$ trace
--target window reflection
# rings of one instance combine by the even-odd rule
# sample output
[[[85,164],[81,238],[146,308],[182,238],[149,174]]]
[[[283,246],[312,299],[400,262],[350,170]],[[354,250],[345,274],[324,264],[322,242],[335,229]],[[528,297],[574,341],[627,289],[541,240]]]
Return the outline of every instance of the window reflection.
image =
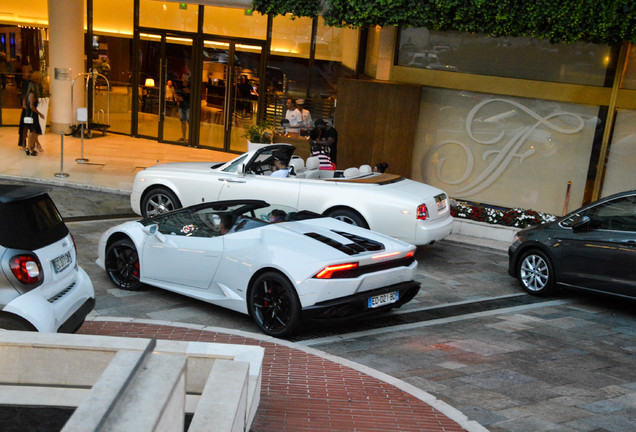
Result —
[[[494,38],[481,34],[431,31],[424,28],[403,28],[400,33],[399,44],[398,65],[435,70],[456,71],[467,73],[534,80],[602,86],[606,85],[606,76],[613,59],[611,46],[581,42],[570,44],[553,44],[546,40],[541,40],[525,37]]]

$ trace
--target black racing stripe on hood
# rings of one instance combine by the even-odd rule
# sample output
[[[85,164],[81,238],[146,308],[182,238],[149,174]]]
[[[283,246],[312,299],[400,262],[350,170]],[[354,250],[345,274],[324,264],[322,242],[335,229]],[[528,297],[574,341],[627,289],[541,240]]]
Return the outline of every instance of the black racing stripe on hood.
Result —
[[[313,232],[305,233],[305,235],[332,247],[348,255],[354,255],[368,251],[377,251],[384,250],[385,246],[379,242],[353,234],[333,230],[331,231],[346,238],[352,243],[344,244],[323,235]]]

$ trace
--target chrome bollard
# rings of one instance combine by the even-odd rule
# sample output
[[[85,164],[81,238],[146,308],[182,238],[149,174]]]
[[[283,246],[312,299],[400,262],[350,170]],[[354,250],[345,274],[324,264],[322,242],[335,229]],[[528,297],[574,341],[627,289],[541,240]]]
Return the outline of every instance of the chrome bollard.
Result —
[[[67,177],[70,175],[68,173],[64,173],[63,166],[63,144],[64,134],[62,131],[60,135],[61,137],[61,147],[60,166],[60,172],[54,174],[55,177],[59,177],[62,178]]]
[[[85,163],[89,161],[90,160],[86,158],[85,159],[83,155],[84,139],[84,122],[81,122],[81,153],[80,158],[75,159],[77,163]]]

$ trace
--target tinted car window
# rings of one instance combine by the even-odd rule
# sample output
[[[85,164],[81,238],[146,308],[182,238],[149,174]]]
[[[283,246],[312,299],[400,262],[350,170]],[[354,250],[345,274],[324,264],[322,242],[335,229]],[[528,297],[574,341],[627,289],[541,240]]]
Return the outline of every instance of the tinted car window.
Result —
[[[36,250],[60,240],[66,236],[69,232],[53,202],[46,193],[32,198],[0,204],[0,244],[5,247],[17,249]]]
[[[591,226],[595,228],[602,229],[622,231],[636,231],[636,196],[627,196],[603,203],[586,210],[582,215],[590,216],[591,222]]]

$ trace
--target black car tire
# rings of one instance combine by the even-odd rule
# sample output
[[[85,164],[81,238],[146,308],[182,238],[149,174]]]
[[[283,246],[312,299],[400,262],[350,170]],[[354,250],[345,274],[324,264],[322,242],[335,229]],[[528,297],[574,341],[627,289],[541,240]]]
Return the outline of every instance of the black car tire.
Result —
[[[547,296],[553,293],[555,289],[555,279],[553,266],[549,257],[544,252],[534,249],[523,253],[517,264],[517,277],[521,287],[530,294],[538,296]]]
[[[105,264],[106,272],[110,280],[120,289],[135,291],[141,289],[142,285],[140,281],[140,267],[138,254],[135,246],[130,239],[121,239],[116,241],[107,248],[105,259]]]
[[[270,271],[262,274],[255,279],[248,294],[248,306],[250,314],[260,329],[269,336],[281,337],[289,334],[296,328],[300,320],[300,303],[294,288],[287,278],[278,272]]]
[[[368,224],[362,216],[358,213],[352,210],[346,209],[337,209],[328,213],[328,216],[342,221],[350,224],[364,228],[369,228]]]
[[[148,192],[144,197],[141,204],[141,212],[144,217],[151,217],[171,211],[182,207],[179,199],[170,189],[163,187],[157,187]]]

